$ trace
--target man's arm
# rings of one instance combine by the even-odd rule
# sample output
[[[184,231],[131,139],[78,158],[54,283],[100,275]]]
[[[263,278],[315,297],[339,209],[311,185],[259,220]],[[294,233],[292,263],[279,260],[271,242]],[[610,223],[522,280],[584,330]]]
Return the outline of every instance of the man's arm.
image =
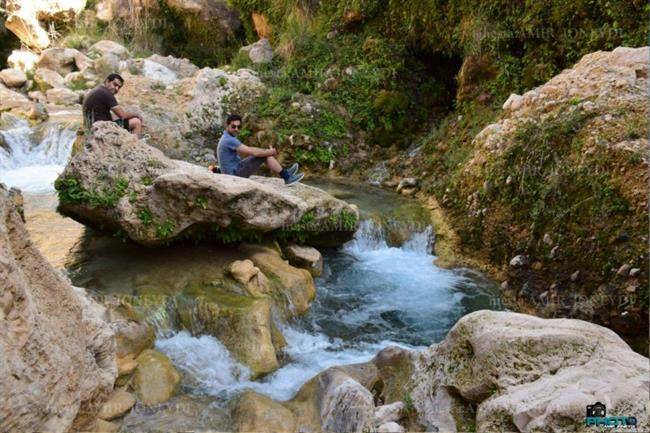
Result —
[[[261,157],[276,156],[278,151],[272,147],[268,149],[258,148],[260,147],[247,146],[242,144],[237,146],[236,150],[239,155],[244,157],[249,156]]]
[[[120,118],[126,120],[133,118],[139,118],[142,122],[142,118],[139,114],[125,111],[121,106],[118,105],[111,108],[111,110]]]

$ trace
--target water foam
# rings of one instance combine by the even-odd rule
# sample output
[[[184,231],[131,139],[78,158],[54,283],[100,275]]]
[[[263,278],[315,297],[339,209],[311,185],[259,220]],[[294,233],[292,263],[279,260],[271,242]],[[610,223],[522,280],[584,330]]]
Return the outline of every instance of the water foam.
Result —
[[[53,184],[58,175],[62,172],[70,156],[77,132],[57,124],[49,123],[37,126],[45,129],[41,138],[37,139],[36,129],[30,127],[25,119],[2,117],[9,124],[6,129],[0,130],[0,134],[6,143],[7,148],[0,147],[0,182],[10,187],[17,187],[24,192],[37,194],[54,192]]]
[[[329,367],[369,361],[380,350],[389,345],[417,348],[440,340],[449,328],[462,313],[460,302],[464,295],[454,290],[455,285],[465,281],[463,277],[450,271],[434,267],[430,253],[431,227],[416,233],[400,248],[388,247],[382,236],[381,228],[370,221],[364,221],[354,240],[345,245],[338,257],[327,257],[325,276],[318,280],[318,294],[309,314],[292,324],[278,324],[287,342],[284,352],[288,362],[277,371],[258,381],[251,381],[249,371],[234,359],[216,338],[208,336],[193,337],[185,331],[157,342],[157,347],[170,356],[176,365],[185,372],[193,392],[203,393],[228,399],[245,389],[251,389],[279,401],[285,401],[293,397],[302,385],[315,375]],[[337,268],[344,263],[345,269]]]

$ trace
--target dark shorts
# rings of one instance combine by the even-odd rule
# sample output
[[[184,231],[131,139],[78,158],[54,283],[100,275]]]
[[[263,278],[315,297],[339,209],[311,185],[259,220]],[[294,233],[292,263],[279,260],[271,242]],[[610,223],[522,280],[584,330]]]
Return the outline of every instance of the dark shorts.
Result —
[[[130,131],[129,122],[129,120],[123,119],[114,120],[115,123],[121,127],[122,127],[128,131]]]
[[[239,165],[234,174],[235,176],[244,177],[248,178],[256,172],[262,164],[266,162],[266,157],[258,157],[250,156],[240,161]]]

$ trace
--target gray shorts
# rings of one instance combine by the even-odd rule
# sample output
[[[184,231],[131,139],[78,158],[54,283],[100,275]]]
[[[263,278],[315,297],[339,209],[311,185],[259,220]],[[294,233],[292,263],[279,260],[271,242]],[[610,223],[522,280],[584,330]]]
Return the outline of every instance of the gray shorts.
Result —
[[[241,160],[237,168],[234,173],[235,176],[243,177],[247,178],[254,174],[258,170],[261,165],[266,162],[266,157],[258,157],[250,156],[242,160]]]

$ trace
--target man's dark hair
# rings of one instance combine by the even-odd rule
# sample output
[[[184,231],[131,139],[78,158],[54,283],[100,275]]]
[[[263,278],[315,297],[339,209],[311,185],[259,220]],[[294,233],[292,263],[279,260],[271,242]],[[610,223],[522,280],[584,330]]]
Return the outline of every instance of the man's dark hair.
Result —
[[[112,73],[108,75],[105,81],[111,82],[116,79],[120,79],[119,80],[122,84],[123,85],[125,81],[122,76],[116,73]]]
[[[237,120],[241,122],[242,120],[241,116],[237,114],[229,114],[226,120],[226,124],[228,125],[234,121],[238,121]]]

